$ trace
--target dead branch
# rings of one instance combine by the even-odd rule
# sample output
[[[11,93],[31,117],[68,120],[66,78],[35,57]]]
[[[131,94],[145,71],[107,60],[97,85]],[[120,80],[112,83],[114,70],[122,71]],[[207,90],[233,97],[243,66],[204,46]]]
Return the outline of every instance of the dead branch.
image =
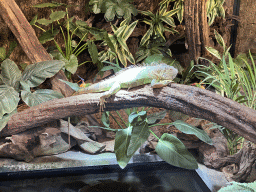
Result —
[[[149,106],[178,111],[191,116],[208,120],[216,123],[232,130],[238,134],[255,143],[256,143],[256,111],[229,99],[228,99],[209,91],[195,87],[178,84],[174,83],[166,87],[159,89],[153,89],[148,85],[132,89],[128,91],[122,90],[107,99],[105,111],[109,111],[142,106]],[[99,110],[99,97],[102,93],[93,93],[91,94],[79,95],[61,99],[56,99],[25,110],[12,116],[7,125],[0,133],[0,136],[6,136],[18,133],[54,120],[76,115],[83,115],[97,113]]]

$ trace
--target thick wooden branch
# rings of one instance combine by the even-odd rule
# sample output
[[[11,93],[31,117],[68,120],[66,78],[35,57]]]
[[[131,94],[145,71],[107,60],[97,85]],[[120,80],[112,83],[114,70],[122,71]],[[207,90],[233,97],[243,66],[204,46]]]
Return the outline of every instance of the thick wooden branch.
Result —
[[[22,48],[32,63],[34,63],[48,60],[52,60],[50,56],[39,41],[32,27],[29,23],[24,15],[14,0],[0,0],[0,14],[5,22],[11,30],[15,36]],[[52,85],[54,90],[56,90],[67,96],[71,95],[74,92],[65,84],[57,79],[62,79],[67,80],[67,79],[63,71],[59,71],[51,80]]]
[[[139,106],[149,106],[163,108],[178,111],[191,116],[209,120],[232,130],[249,140],[256,143],[256,111],[238,103],[209,91],[194,87],[174,83],[161,89],[153,89],[148,85],[127,91],[121,89],[119,92],[107,99],[105,111],[110,111]],[[56,99],[25,110],[12,116],[6,127],[0,132],[0,136],[5,136],[17,133],[40,125],[50,121],[70,116],[91,114],[99,112],[99,97],[102,93],[93,93],[91,94],[79,95],[61,99]]]
[[[188,46],[190,61],[193,60],[197,62],[198,57],[205,57],[208,53],[204,47],[209,46],[209,26],[207,22],[206,1],[198,0],[187,0],[185,1],[184,2],[184,16],[185,26],[186,38]]]

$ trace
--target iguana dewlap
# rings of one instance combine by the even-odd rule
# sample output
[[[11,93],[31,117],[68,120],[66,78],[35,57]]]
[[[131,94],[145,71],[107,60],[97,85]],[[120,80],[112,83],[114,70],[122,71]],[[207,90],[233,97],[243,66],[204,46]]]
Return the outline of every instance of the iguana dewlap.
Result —
[[[172,66],[162,63],[161,64],[143,65],[137,66],[133,66],[125,69],[117,73],[113,76],[108,79],[99,82],[91,85],[88,87],[82,88],[74,95],[86,94],[84,93],[104,92],[100,98],[100,106],[102,110],[104,103],[106,98],[107,98],[114,94],[123,88],[131,88],[150,83],[152,88],[160,88],[165,86],[169,84],[177,76],[178,70]]]

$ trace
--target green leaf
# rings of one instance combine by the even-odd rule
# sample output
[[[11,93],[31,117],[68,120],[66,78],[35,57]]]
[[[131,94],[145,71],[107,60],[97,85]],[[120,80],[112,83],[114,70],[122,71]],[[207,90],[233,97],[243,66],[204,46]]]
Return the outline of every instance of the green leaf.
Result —
[[[14,88],[7,85],[0,85],[0,119],[2,119],[2,116],[7,113],[10,113],[16,109],[19,101],[19,99],[20,101],[19,94]]]
[[[23,71],[21,80],[22,80],[27,83],[30,87],[36,87],[45,81],[46,78],[50,78],[56,74],[64,65],[64,63],[63,61],[55,60],[48,60],[50,61],[37,62],[39,63],[32,64],[27,66],[24,71]]]
[[[108,46],[111,50],[111,51],[115,52],[115,49],[113,44],[109,37],[108,33],[107,32],[106,30],[103,34],[103,38],[105,42],[106,42]]]
[[[123,168],[126,166],[129,161],[131,157],[132,156],[127,156],[127,150],[129,146],[131,137],[132,128],[131,126],[127,128],[117,131],[115,138],[115,144],[114,149],[116,156],[117,161],[120,167]]]
[[[163,119],[166,115],[166,110],[164,110],[159,112],[158,112],[148,115],[147,120],[148,118],[148,124],[152,124],[156,123],[157,120],[159,120]]]
[[[126,28],[123,33],[122,38],[126,41],[130,36],[134,30],[138,22],[139,21],[135,21],[132,23],[127,27]]]
[[[219,45],[223,47],[224,51],[225,51],[226,48],[225,43],[221,35],[215,30],[214,31],[215,37]]]
[[[61,31],[58,29],[50,29],[43,33],[42,34],[39,38],[40,43],[43,44],[49,41],[54,40],[54,37]]]
[[[139,117],[142,117],[140,118],[145,119],[147,116],[147,112],[145,111],[140,111],[139,113],[135,112],[131,113],[128,118],[129,123],[133,125],[135,125],[138,120]]]
[[[108,8],[104,16],[107,22],[112,21],[114,19],[115,15],[114,7],[112,6],[108,7]]]
[[[17,42],[16,41],[12,41],[11,43],[10,41],[10,44],[8,52],[6,56],[6,58],[8,58],[16,47],[17,47]]]
[[[46,26],[52,23],[53,21],[52,20],[48,20],[44,18],[37,20],[38,23]]]
[[[145,121],[141,121],[140,123],[135,126],[133,126],[132,131],[130,142],[127,152],[127,157],[133,156],[134,154],[139,148],[148,138],[150,134],[149,128],[148,127],[148,123]]]
[[[183,143],[178,139],[170,134],[164,133],[160,139],[155,149],[155,150],[160,157],[165,161],[170,164],[175,166],[187,169],[197,169],[198,167],[197,161],[196,160],[188,151]]]
[[[0,47],[0,59],[2,60],[6,59],[6,49],[4,47]]]
[[[111,113],[108,111],[102,113],[101,121],[105,127],[110,127],[109,114]]]
[[[88,50],[90,55],[92,59],[92,61],[94,64],[98,62],[98,52],[97,47],[94,42],[90,40],[89,42],[88,40]]]
[[[7,85],[16,88],[14,89],[18,89],[20,78],[21,80],[21,72],[18,67],[14,62],[9,59],[4,60],[1,65],[2,70],[2,74],[1,72],[3,82]]]
[[[67,13],[63,11],[54,11],[56,12],[52,12],[50,15],[50,18],[52,21],[56,21],[61,19],[64,18]]]
[[[126,58],[130,63],[135,64],[135,60],[132,54],[130,53],[132,52],[126,52],[125,54]]]
[[[151,55],[147,57],[144,61],[144,63],[149,65],[153,63],[160,63],[164,57],[162,54],[153,54],[155,55]]]
[[[36,14],[30,22],[30,25],[35,25],[36,21],[37,23],[38,13],[37,16]]]
[[[56,91],[48,89],[39,89],[32,93],[25,90],[22,90],[21,93],[22,100],[29,106],[32,107],[40,104],[47,101],[58,98],[63,98],[63,95],[60,93]]]
[[[143,37],[142,38],[140,44],[140,46],[142,46],[148,41],[150,37],[153,33],[153,27],[150,27]]]
[[[221,60],[221,56],[219,52],[217,52],[219,51],[211,47],[206,47],[207,51],[208,51],[213,55],[219,59]]]
[[[77,57],[73,54],[71,54],[70,57],[69,62],[68,60],[65,64],[65,69],[71,73],[73,74],[77,71],[78,65],[78,61]]]
[[[51,8],[55,8],[63,5],[67,5],[63,3],[59,3],[55,2],[53,3],[45,3],[34,5],[33,6],[33,7],[40,8],[47,8],[45,7]]]
[[[184,133],[189,134],[193,134],[199,138],[201,140],[205,142],[210,145],[213,145],[213,143],[211,139],[204,130],[202,130],[186,123],[180,120],[176,120],[178,121],[173,122],[173,125],[179,130]]]
[[[123,17],[124,13],[124,10],[119,6],[115,6],[114,8],[116,13],[119,18]]]
[[[11,116],[17,112],[16,108],[15,110],[8,114],[5,114],[0,121],[0,131],[5,127],[9,120]]]
[[[76,83],[74,83],[60,79],[59,80],[65,83],[70,86],[73,90],[77,92],[77,91],[81,89],[81,87],[78,87],[80,86]]]

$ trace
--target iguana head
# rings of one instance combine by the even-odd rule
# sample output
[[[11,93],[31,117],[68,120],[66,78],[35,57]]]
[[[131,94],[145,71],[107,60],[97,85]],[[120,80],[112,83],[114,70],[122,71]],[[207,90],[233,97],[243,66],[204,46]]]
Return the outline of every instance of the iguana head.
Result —
[[[159,74],[160,75],[160,79],[165,80],[172,80],[177,76],[178,72],[178,70],[172,66],[166,65],[165,63],[164,69],[163,67]]]

